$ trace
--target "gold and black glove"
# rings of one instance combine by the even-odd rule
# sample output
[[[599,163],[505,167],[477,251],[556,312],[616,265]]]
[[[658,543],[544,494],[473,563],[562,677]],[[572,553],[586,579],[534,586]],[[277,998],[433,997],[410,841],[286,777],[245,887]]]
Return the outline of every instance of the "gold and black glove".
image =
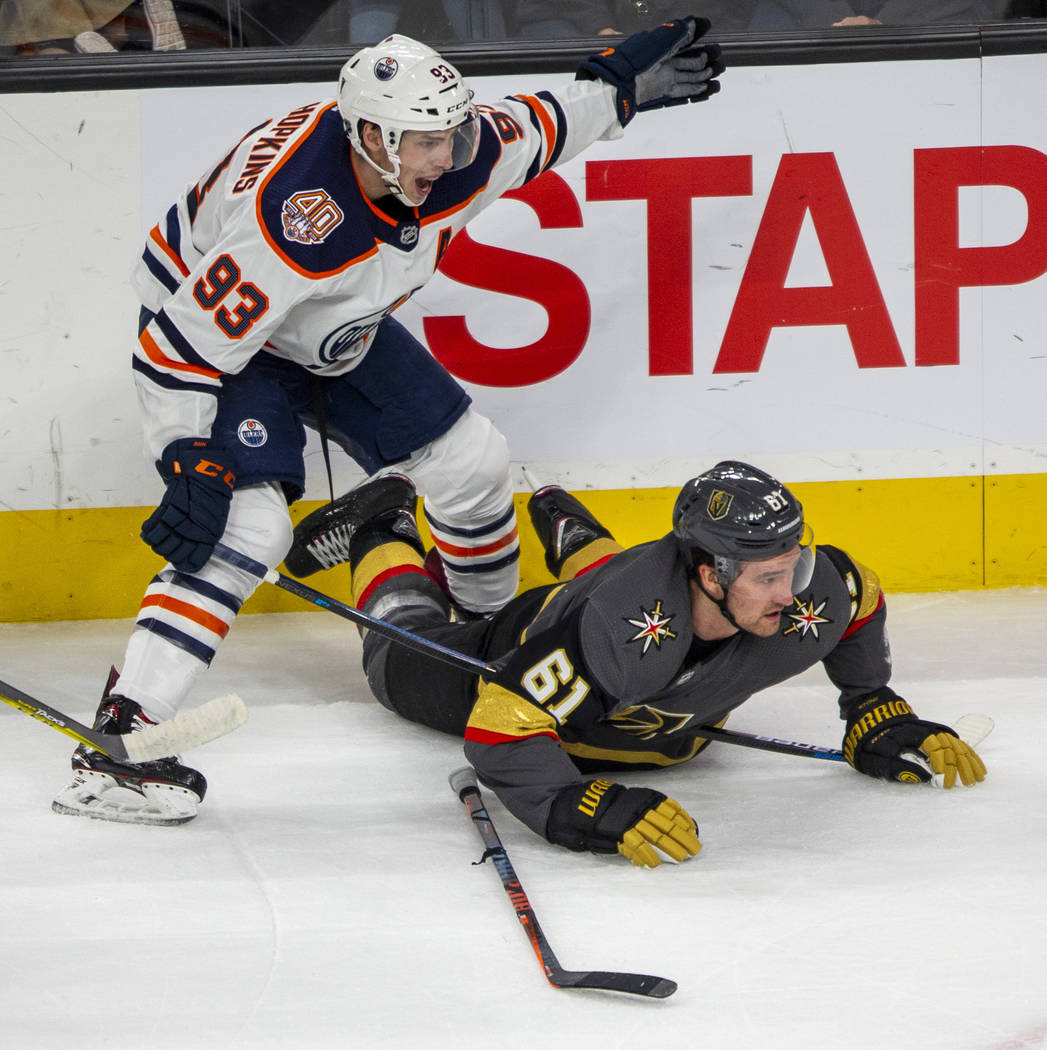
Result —
[[[985,779],[986,769],[979,755],[948,726],[919,719],[905,700],[887,686],[851,704],[843,744],[844,758],[858,771],[874,777],[908,783],[927,782],[934,779],[944,788],[953,788],[958,778],[967,787]]]
[[[564,787],[553,800],[545,834],[549,841],[572,850],[599,853],[620,853],[637,866],[654,868],[661,863],[660,851],[678,862],[695,855],[702,849],[694,820],[673,800],[658,792],[644,788],[626,787],[609,781],[598,779]]]

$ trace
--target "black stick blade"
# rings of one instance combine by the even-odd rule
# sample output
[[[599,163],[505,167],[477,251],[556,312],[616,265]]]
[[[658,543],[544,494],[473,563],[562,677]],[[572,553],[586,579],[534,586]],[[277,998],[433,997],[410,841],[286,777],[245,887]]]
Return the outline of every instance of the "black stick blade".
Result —
[[[677,983],[672,980],[656,976],[621,972],[555,970],[547,973],[548,981],[556,987],[590,989],[632,994],[645,997],[662,999],[671,996],[677,989]]]

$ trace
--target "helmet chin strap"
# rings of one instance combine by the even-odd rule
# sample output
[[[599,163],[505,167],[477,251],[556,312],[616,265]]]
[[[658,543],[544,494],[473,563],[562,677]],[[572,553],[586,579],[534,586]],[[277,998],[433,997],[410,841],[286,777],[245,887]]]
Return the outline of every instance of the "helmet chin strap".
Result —
[[[385,155],[394,168],[391,172],[383,168],[369,155],[365,149],[358,148],[353,144],[354,150],[381,178],[383,184],[396,199],[409,208],[417,207],[416,202],[410,200],[399,182],[400,166],[399,158],[396,154],[386,151]]]
[[[747,631],[744,627],[738,624],[727,606],[727,596],[728,590],[727,586],[721,583],[722,597],[717,598],[704,587],[700,575],[696,570],[692,570],[692,575],[701,591],[719,610],[722,616],[738,631]]]
[[[396,176],[389,174],[383,174],[382,179],[384,184],[395,198],[407,207],[414,209],[418,204],[407,197],[406,193],[399,183]]]

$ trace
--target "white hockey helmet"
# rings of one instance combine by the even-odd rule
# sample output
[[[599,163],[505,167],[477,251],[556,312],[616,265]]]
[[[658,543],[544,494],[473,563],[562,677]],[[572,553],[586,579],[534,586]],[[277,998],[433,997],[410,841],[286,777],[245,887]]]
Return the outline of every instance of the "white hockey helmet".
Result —
[[[466,85],[460,73],[428,45],[395,33],[373,47],[363,48],[345,63],[339,76],[338,104],[349,140],[357,153],[381,175],[390,192],[409,207],[414,205],[399,184],[400,163],[399,150],[404,131],[441,131],[456,128],[452,143],[452,171],[464,168],[475,158],[480,136],[479,118],[472,101],[473,92]],[[360,121],[371,122],[380,128],[383,145],[394,170],[386,172],[368,156],[360,136]]]

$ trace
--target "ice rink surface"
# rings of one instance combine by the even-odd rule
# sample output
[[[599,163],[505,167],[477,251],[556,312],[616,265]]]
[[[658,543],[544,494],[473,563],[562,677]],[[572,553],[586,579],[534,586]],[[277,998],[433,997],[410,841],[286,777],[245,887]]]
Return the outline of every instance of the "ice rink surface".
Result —
[[[697,818],[704,847],[699,858],[653,870],[550,847],[509,816],[489,792],[487,806],[552,946],[566,968],[640,971],[673,978],[680,991],[663,1002],[548,986],[491,863],[474,867],[483,845],[446,780],[463,763],[460,743],[400,721],[371,700],[359,668],[356,629],[323,612],[241,617],[189,704],[236,690],[252,709],[247,726],[186,756],[210,781],[198,819],[178,828],[125,826],[52,814],[50,797],[67,782],[71,741],[3,704],[5,816],[0,827],[0,1012],[4,1045],[29,1050],[388,1047],[634,1050],[644,1047],[700,1047],[709,1050],[1029,1050],[1047,1045],[1047,590],[890,596],[889,617],[897,689],[923,717],[948,722],[969,711],[991,714],[997,726],[980,748],[990,775],[979,788],[945,791],[875,782],[840,764],[715,745],[688,766],[620,779],[670,793]],[[131,621],[0,626],[0,678],[89,723],[110,662],[120,663]],[[839,747],[842,732],[832,688],[820,668],[753,699],[734,714],[730,728]]]

